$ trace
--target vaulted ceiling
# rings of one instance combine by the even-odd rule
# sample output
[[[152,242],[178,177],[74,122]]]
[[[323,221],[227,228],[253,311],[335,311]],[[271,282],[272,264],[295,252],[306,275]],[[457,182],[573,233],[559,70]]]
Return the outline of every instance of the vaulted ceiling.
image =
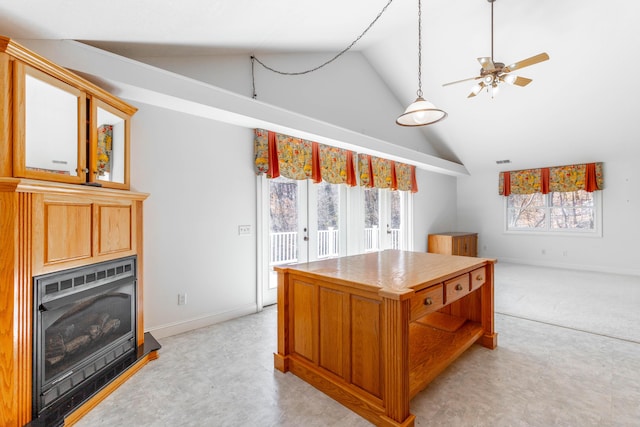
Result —
[[[480,67],[476,58],[491,55],[490,4],[487,0],[423,0],[423,91],[426,98],[450,114],[444,121],[424,128],[425,137],[444,158],[461,162],[472,172],[501,169],[496,160],[511,159],[513,168],[519,168],[603,160],[640,155],[640,119],[640,87],[634,78],[640,67],[640,2],[625,0],[495,0],[495,59],[508,64],[547,51],[551,60],[529,67],[517,74],[534,80],[528,87],[505,86],[493,100],[486,92],[467,100],[473,81],[443,88],[444,83],[477,75]],[[112,0],[106,4],[83,0],[25,0],[9,2],[0,0],[0,34],[17,39],[74,39],[130,57],[234,53],[318,52],[337,53],[350,44],[379,13],[389,0],[334,0],[312,1],[288,0],[182,0]],[[415,99],[417,86],[417,0],[393,0],[377,23],[352,49],[360,50],[404,107]]]

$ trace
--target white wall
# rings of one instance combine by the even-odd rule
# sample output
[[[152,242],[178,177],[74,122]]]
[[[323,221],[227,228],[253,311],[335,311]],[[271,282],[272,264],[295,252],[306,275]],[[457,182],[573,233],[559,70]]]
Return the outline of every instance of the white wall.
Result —
[[[640,228],[637,223],[640,216],[640,202],[637,186],[640,181],[640,173],[634,159],[618,159],[614,158],[604,161],[605,188],[601,193],[603,205],[602,219],[603,237],[559,236],[509,234],[504,232],[504,199],[497,194],[498,170],[482,173],[477,173],[470,177],[458,178],[458,228],[479,233],[479,256],[495,257],[499,260],[528,264],[581,269],[627,274],[640,275],[640,253],[637,249],[637,243],[640,238]]]
[[[394,122],[407,106],[402,106],[360,52],[350,52],[320,70],[300,76],[284,76],[267,70],[255,63],[255,81],[258,100],[348,129],[394,143],[416,151],[437,156],[436,152],[419,128],[400,127]],[[247,96],[252,96],[251,62],[248,55],[213,55],[189,57],[146,57],[134,59]],[[335,54],[330,53],[261,55],[259,60],[278,70],[293,72],[309,69],[323,63]]]
[[[150,193],[144,205],[144,303],[145,329],[160,337],[256,311],[256,242],[255,235],[256,213],[256,182],[253,167],[253,134],[251,130],[145,105],[138,104],[139,110],[132,121],[131,170],[132,189]],[[252,236],[238,236],[238,225],[252,225]],[[187,293],[187,305],[178,305],[178,293]]]
[[[419,192],[414,194],[413,208],[414,230],[414,250],[423,252],[427,251],[427,234],[457,230],[457,214],[456,210],[457,198],[457,181],[455,177],[435,173],[417,169],[418,186]]]

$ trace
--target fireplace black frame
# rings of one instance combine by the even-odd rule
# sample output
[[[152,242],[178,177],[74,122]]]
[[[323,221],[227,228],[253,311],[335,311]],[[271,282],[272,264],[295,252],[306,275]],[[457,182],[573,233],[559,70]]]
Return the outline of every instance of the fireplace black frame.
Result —
[[[62,425],[65,416],[86,401],[108,383],[137,361],[137,256],[132,256],[33,277],[33,319],[33,380],[32,417],[41,421],[47,426]],[[130,326],[124,334],[70,367],[65,372],[45,379],[45,328],[42,321],[43,313],[65,307],[78,299],[82,300],[107,294],[120,288],[130,289]]]

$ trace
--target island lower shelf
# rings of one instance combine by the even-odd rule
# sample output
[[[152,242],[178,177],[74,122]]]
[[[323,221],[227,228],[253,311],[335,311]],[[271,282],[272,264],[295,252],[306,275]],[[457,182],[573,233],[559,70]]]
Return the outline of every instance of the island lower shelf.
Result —
[[[411,323],[409,329],[410,352],[409,357],[409,371],[410,397],[412,398],[422,390],[440,373],[467,349],[482,337],[484,332],[481,324],[463,318],[442,313],[434,313]],[[438,320],[428,321],[428,317],[434,317]]]

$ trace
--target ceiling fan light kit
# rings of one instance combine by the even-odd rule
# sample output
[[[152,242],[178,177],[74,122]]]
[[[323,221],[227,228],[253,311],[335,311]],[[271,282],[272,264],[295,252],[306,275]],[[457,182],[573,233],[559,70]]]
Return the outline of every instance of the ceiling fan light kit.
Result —
[[[423,97],[421,79],[422,64],[421,57],[422,44],[421,39],[421,0],[418,0],[418,82],[417,99],[407,107],[403,114],[398,117],[396,121],[397,125],[413,127],[433,124],[446,118],[447,113],[442,110],[435,107],[433,103],[426,101]]]
[[[531,79],[510,74],[513,71],[550,59],[547,53],[542,53],[534,56],[514,63],[507,66],[503,63],[494,61],[494,46],[494,20],[493,5],[496,0],[487,0],[491,5],[491,57],[482,57],[477,59],[481,66],[479,76],[447,83],[443,86],[474,80],[481,80],[473,88],[468,98],[476,97],[485,87],[493,98],[498,91],[500,83],[506,83],[512,85],[523,87],[531,83]]]

